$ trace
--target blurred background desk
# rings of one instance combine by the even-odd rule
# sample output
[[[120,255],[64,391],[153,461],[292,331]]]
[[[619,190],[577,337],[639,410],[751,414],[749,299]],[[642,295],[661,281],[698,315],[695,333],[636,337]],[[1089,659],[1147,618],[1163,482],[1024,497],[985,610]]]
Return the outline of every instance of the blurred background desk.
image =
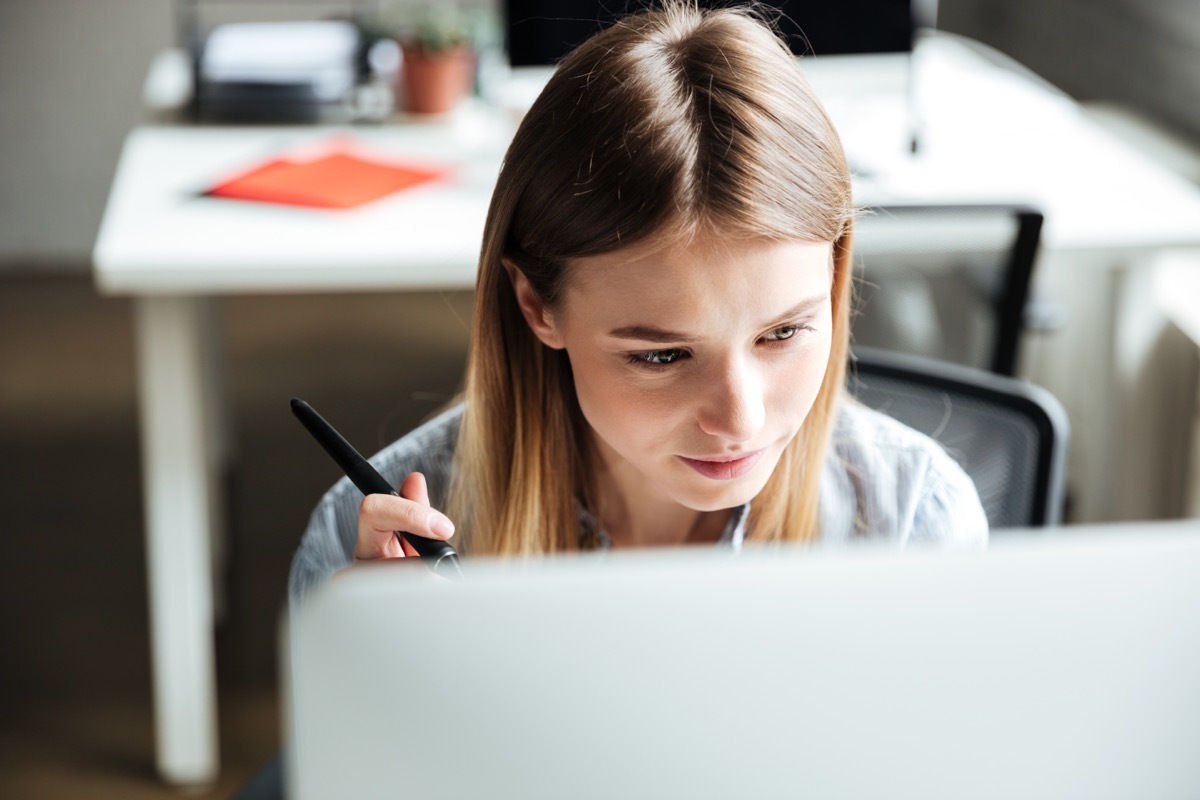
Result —
[[[233,448],[224,418],[216,297],[239,292],[459,288],[473,286],[478,250],[490,193],[511,129],[503,115],[463,115],[438,123],[354,130],[355,140],[380,153],[396,152],[450,169],[448,179],[409,189],[353,211],[330,211],[214,199],[199,195],[217,179],[257,165],[283,151],[344,133],[345,129],[146,127],[133,132],[126,143],[95,253],[97,281],[103,292],[135,295],[156,724],[160,773],[176,783],[206,783],[216,776],[216,749],[212,574],[208,565],[220,563],[223,551],[221,476]],[[282,415],[288,389],[280,386]]]
[[[159,766],[165,777],[182,782],[205,782],[217,771],[212,636],[211,549],[221,541],[218,469],[231,449],[221,417],[221,374],[211,301],[225,294],[341,290],[471,288],[488,197],[512,128],[505,112],[466,109],[438,123],[354,128],[349,132],[367,146],[456,168],[456,180],[409,190],[351,212],[330,212],[213,200],[196,195],[217,179],[297,145],[348,131],[328,128],[143,127],[126,141],[94,253],[96,283],[103,293],[135,296]],[[1058,395],[1071,414],[1075,435],[1070,468],[1075,520],[1154,516],[1162,432],[1139,371],[1149,342],[1140,312],[1150,281],[1143,268],[1164,251],[1200,247],[1200,190],[1132,151],[1093,125],[1068,98],[1022,70],[964,39],[939,34],[922,40],[911,64],[902,56],[834,57],[804,64],[844,136],[854,167],[860,204],[1031,201],[1047,214],[1036,283],[1066,306],[1068,324],[1052,337],[1028,343],[1020,372]],[[908,152],[915,131],[919,151]]]

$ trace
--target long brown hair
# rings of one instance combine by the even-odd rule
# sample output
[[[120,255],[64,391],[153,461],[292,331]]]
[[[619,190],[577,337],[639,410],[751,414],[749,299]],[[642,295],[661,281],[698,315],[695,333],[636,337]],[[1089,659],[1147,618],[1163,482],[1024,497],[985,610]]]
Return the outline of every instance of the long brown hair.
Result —
[[[566,352],[545,347],[525,323],[502,260],[515,264],[548,307],[554,308],[570,275],[570,259],[613,251],[638,242],[683,243],[701,233],[785,241],[833,242],[833,342],[824,382],[811,412],[752,505],[750,537],[758,541],[815,538],[819,480],[847,356],[853,208],[848,167],[837,134],[783,41],[752,9],[699,10],[693,3],[669,2],[659,9],[629,16],[578,47],[561,63],[523,120],[509,148],[491,202],[482,245],[465,390],[466,408],[455,456],[455,474],[447,510],[465,535],[461,540],[472,554],[531,554],[579,549],[579,503],[592,496],[587,437]]]

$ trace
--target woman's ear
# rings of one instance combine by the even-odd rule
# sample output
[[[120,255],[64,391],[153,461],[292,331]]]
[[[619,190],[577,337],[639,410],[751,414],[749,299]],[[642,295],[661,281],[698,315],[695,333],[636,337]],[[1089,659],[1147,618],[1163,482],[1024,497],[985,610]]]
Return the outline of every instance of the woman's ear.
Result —
[[[502,262],[512,284],[517,301],[525,320],[536,337],[545,345],[553,349],[563,349],[565,346],[553,316],[521,270],[506,257]]]

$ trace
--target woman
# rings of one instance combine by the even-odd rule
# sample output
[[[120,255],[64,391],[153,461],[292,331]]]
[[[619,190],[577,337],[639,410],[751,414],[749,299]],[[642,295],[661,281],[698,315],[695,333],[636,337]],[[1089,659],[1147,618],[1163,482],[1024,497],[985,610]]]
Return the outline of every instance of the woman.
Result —
[[[361,497],[347,480],[336,485],[319,504],[292,567],[292,595],[297,599],[350,563],[416,555],[393,531],[453,539],[461,555],[546,554],[591,548],[811,540],[838,541],[861,536],[983,543],[988,529],[973,484],[934,442],[847,399],[843,388],[849,329],[853,208],[848,168],[837,134],[784,43],[748,10],[701,11],[688,4],[670,2],[664,9],[630,16],[577,48],[558,68],[511,142],[492,200],[483,241],[464,401],[394,444],[372,460],[402,495]]]

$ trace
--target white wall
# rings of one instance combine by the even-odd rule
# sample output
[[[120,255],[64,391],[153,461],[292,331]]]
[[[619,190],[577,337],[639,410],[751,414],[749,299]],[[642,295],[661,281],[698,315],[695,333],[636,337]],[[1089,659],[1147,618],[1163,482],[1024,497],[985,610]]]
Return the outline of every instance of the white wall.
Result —
[[[86,268],[122,140],[138,114],[142,79],[151,55],[173,39],[171,0],[0,0],[0,269],[31,265]]]
[[[1132,107],[1190,137],[1193,142],[1200,143],[1200,2],[1196,0],[940,0],[938,26],[982,40],[1012,57],[1078,99],[1115,101]]]
[[[175,0],[0,0],[0,272],[29,268],[86,270],[124,136],[140,118],[142,83],[153,54],[177,42]],[[236,16],[254,18],[287,14],[289,5],[304,10],[303,0],[291,4],[255,3],[251,0],[200,0],[205,23]],[[308,15],[356,1],[361,8],[369,3],[416,4],[423,0],[348,0],[342,3],[306,3]],[[497,0],[462,0],[461,7],[494,8]]]

